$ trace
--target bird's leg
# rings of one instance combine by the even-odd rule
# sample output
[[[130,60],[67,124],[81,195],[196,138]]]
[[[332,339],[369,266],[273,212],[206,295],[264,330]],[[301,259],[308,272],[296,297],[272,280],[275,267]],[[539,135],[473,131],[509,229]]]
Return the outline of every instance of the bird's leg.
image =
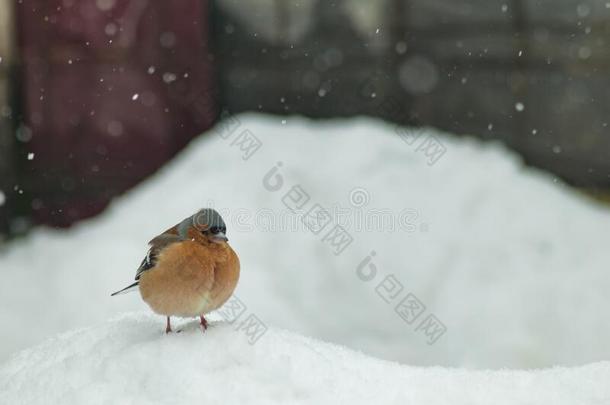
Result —
[[[166,333],[167,334],[171,333],[172,331],[170,321],[170,317],[168,316],[167,318]]]
[[[208,326],[207,320],[205,319],[203,315],[200,315],[201,325],[203,329],[203,331],[207,330]]]

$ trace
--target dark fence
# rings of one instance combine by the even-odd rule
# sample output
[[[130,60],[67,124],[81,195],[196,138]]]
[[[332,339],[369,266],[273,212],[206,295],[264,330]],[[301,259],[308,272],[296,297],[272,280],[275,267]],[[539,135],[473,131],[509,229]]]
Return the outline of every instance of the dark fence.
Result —
[[[14,29],[12,17],[12,8],[13,2],[9,0],[0,0],[0,243],[4,235],[7,234],[9,228],[8,213],[10,209],[8,198],[9,191],[13,185],[11,181],[15,178],[13,156],[14,133],[13,129],[13,96],[11,83],[13,82],[14,74],[12,68],[14,61],[14,42],[12,41]]]
[[[435,126],[452,132],[502,140],[522,154],[528,163],[549,170],[573,184],[587,188],[608,188],[610,184],[610,134],[608,128],[610,104],[610,47],[610,9],[605,1],[505,0],[390,0],[375,2],[357,1],[246,1],[219,0],[215,4],[215,37],[224,107],[233,111],[255,110],[284,114],[303,114],[314,117],[348,116],[362,114],[382,117],[402,124]]]

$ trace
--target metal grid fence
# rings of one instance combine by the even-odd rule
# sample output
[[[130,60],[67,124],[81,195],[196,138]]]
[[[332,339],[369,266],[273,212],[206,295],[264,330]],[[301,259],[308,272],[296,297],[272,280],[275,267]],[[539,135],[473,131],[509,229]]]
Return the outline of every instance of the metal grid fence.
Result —
[[[410,125],[430,125],[456,133],[501,140],[520,152],[528,163],[551,171],[569,182],[582,187],[606,189],[610,186],[610,137],[608,132],[610,69],[610,9],[605,1],[591,0],[579,2],[544,0],[385,0],[367,3],[359,0],[329,1],[251,1],[217,0],[214,18],[216,25],[215,37],[225,108],[234,111],[251,110],[325,117],[367,114]],[[390,98],[399,107],[389,110],[382,106]],[[369,16],[360,16],[365,9]]]

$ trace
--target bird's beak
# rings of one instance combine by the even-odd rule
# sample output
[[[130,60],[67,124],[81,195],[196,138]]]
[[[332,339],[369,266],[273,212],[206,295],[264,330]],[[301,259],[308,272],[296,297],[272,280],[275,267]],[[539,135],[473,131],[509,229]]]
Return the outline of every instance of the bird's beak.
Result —
[[[210,239],[211,239],[212,242],[219,243],[227,242],[228,240],[228,239],[224,233],[217,233],[219,234],[212,235]]]

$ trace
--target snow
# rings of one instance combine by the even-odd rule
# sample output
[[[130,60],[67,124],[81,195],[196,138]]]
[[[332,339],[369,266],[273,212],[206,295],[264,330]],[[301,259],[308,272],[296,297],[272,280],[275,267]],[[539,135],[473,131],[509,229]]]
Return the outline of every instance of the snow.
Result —
[[[204,336],[195,322],[185,322],[181,333],[163,335],[163,320],[148,314],[130,314],[89,328],[70,332],[49,340],[34,348],[24,351],[0,368],[0,403],[9,404],[170,404],[289,404],[296,403],[327,404],[425,404],[429,405],[526,404],[568,405],[583,404],[607,404],[610,399],[610,363],[598,363],[576,368],[558,368],[534,371],[471,371],[456,369],[410,367],[371,358],[344,348],[273,328],[254,344],[250,344],[243,334],[236,332],[235,327],[225,322],[213,322]]]
[[[584,365],[610,359],[610,328],[605,309],[610,307],[610,249],[610,212],[554,180],[552,176],[525,167],[517,156],[498,144],[451,136],[434,130],[397,130],[393,125],[365,118],[317,122],[295,117],[272,117],[249,114],[227,119],[214,130],[194,141],[178,158],[132,192],[116,200],[103,215],[65,231],[41,229],[8,245],[0,255],[0,323],[0,361],[57,333],[97,324],[126,311],[148,311],[136,293],[112,298],[108,295],[130,283],[152,237],[205,205],[219,209],[228,224],[228,237],[242,260],[242,276],[235,295],[270,329],[270,343],[276,341],[280,328],[412,366],[443,366],[473,368],[530,368]],[[302,225],[301,214],[318,204],[341,220],[354,241],[337,256],[322,232],[316,235]],[[410,369],[368,359],[364,361],[431,384],[434,376],[438,388],[467,379],[458,370]],[[505,388],[537,380],[551,391],[553,376],[602,375],[607,366],[593,365],[571,370],[492,375],[520,376],[506,381]],[[406,297],[415,297],[425,308],[420,317],[409,324],[395,310]],[[433,344],[420,323],[433,315],[447,330]],[[311,197],[295,215],[283,204],[299,193],[298,186]],[[276,192],[263,180],[275,166],[284,182]],[[422,143],[440,142],[446,152],[433,162]],[[479,385],[488,380],[488,374],[469,373]],[[388,391],[416,386],[405,379],[398,386]],[[573,388],[571,396],[584,396],[586,391]],[[373,220],[381,218],[387,222],[380,230]],[[155,318],[152,334],[164,320]],[[362,275],[376,269],[370,282]],[[366,378],[354,371],[354,382]],[[358,189],[359,199],[349,195]]]

